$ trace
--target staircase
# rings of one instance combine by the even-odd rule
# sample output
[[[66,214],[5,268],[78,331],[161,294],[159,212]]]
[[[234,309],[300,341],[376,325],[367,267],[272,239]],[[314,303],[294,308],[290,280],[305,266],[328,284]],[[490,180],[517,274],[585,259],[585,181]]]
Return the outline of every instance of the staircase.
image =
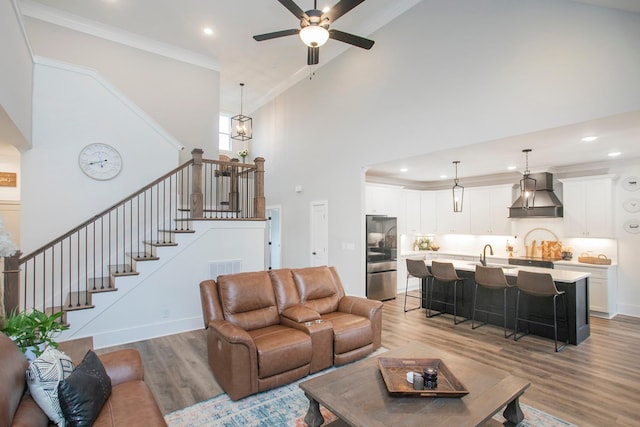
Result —
[[[72,313],[86,312],[78,316],[85,323],[120,298],[114,294],[131,291],[121,288],[143,279],[136,276],[150,273],[162,266],[164,257],[170,258],[176,254],[169,251],[178,245],[197,239],[194,224],[201,221],[252,221],[265,220],[264,180],[264,159],[258,157],[253,164],[241,164],[237,160],[225,161],[202,159],[203,150],[195,149],[192,159],[149,184],[112,206],[26,256],[19,253],[5,260],[5,309],[9,312],[14,309],[29,311],[33,308],[48,312],[65,311],[63,319],[73,330],[74,326],[69,320]]]

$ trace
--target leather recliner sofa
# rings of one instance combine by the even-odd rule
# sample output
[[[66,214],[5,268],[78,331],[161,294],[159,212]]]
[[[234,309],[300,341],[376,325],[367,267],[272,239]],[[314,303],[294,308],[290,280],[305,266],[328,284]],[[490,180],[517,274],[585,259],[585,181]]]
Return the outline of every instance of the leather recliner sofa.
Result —
[[[99,357],[112,384],[111,395],[104,404],[93,425],[94,427],[109,426],[143,426],[147,427],[166,426],[163,415],[151,391],[143,380],[143,365],[139,354],[136,350],[128,349],[109,352]],[[25,377],[28,361],[18,347],[5,335],[0,332],[0,426],[23,427],[45,427],[53,425],[28,392]]]
[[[216,380],[233,400],[283,385],[334,365],[341,365],[366,356],[381,346],[382,302],[345,295],[344,288],[334,267],[322,267],[289,269],[221,275],[217,280],[206,280],[200,283],[200,288],[204,322],[207,329],[208,361]]]

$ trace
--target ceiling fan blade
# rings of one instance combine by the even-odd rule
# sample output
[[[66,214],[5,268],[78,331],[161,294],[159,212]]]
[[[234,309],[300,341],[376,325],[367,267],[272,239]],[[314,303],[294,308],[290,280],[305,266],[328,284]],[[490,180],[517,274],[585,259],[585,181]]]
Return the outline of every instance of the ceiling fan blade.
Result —
[[[336,40],[356,46],[365,49],[371,49],[375,42],[371,40],[358,36],[337,30],[331,29],[329,32],[329,38]]]
[[[339,18],[361,3],[362,3],[366,0],[341,0],[330,9],[327,13],[323,14],[322,19],[328,18],[332,24],[334,22]]]
[[[315,65],[319,63],[319,47],[308,47],[308,55],[307,64],[310,65]]]
[[[299,19],[308,19],[308,17],[304,11],[295,3],[291,0],[278,0],[279,2]]]
[[[254,35],[253,38],[257,41],[262,41],[277,38],[286,36],[295,35],[299,33],[300,29],[288,29],[290,30],[285,30],[269,33],[262,34],[258,35]]]

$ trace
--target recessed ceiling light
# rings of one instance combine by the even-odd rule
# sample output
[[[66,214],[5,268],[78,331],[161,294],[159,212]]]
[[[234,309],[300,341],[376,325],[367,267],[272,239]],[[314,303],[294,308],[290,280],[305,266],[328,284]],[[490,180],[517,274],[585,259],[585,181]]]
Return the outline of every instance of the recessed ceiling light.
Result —
[[[622,154],[620,153],[622,152],[612,152],[608,153],[608,156],[611,157],[616,157]]]
[[[400,172],[408,172],[409,169],[405,167],[404,167],[400,169]]]
[[[581,138],[581,141],[586,142],[592,142],[599,138],[596,136],[588,136],[586,137]]]
[[[444,175],[440,175],[441,180],[442,179],[446,179],[447,177],[447,175],[443,174]]]
[[[507,169],[510,170],[516,170],[517,168],[517,166],[515,166],[511,165],[510,167],[509,165]]]
[[[203,30],[204,34],[208,35],[212,35],[213,34],[213,30],[209,27],[205,27]]]

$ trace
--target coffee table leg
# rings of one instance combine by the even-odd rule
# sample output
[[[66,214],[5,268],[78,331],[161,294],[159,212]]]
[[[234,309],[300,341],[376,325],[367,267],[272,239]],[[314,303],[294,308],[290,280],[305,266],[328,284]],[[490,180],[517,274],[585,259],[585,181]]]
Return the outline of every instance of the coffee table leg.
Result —
[[[503,417],[508,421],[504,423],[507,426],[514,426],[521,422],[524,418],[524,414],[521,409],[519,403],[519,396],[518,396],[508,404],[503,413]]]
[[[324,423],[324,419],[320,411],[319,407],[319,403],[312,397],[309,394],[305,393],[306,396],[309,400],[309,407],[306,415],[305,416],[304,420],[309,427],[319,427]]]

